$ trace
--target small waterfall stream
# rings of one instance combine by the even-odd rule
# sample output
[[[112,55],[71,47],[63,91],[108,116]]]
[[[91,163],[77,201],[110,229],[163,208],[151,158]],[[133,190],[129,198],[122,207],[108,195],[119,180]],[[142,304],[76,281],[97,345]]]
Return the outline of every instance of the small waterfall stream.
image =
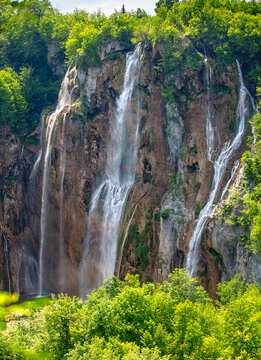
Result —
[[[240,89],[239,94],[239,98],[236,113],[236,126],[237,124],[236,134],[233,140],[225,143],[223,148],[214,163],[214,174],[211,193],[207,202],[201,211],[195,228],[189,243],[186,265],[187,272],[188,271],[192,277],[197,269],[198,259],[198,255],[199,245],[203,229],[207,220],[212,213],[212,209],[219,185],[221,181],[228,163],[240,145],[245,131],[245,124],[247,108],[246,109],[245,102],[246,98],[249,93],[246,88],[243,81],[242,74],[238,61],[237,60],[237,65],[239,77],[239,85]]]
[[[119,262],[117,274],[118,278],[120,274],[120,272],[122,259],[124,247],[129,233],[129,229],[132,221],[134,217],[138,204],[138,202],[135,206],[131,216],[128,222],[123,239],[120,249]]]
[[[10,266],[9,258],[8,243],[6,238],[5,229],[5,225],[3,225],[2,236],[3,245],[4,251],[4,255],[6,271],[7,276],[8,288],[9,293],[11,293],[11,283]]]
[[[223,199],[226,193],[233,178],[240,164],[240,162],[241,161],[237,160],[234,165],[231,171],[231,175],[222,192],[222,194],[219,200],[220,203]]]
[[[210,97],[211,85],[211,69],[209,65],[208,60],[206,53],[204,48],[205,56],[204,62],[206,69],[206,80],[207,94],[206,115],[206,129],[207,149],[207,159],[212,162],[212,156],[214,152],[214,130],[212,124],[210,104],[211,105]]]
[[[37,172],[40,162],[42,158],[43,148],[44,144],[44,130],[46,115],[43,115],[41,118],[41,122],[40,129],[41,133],[40,138],[40,147],[39,151],[37,155],[37,157],[30,175],[30,180],[35,180],[35,176]]]
[[[113,275],[115,266],[120,225],[129,191],[135,180],[135,167],[139,143],[139,114],[135,113],[131,103],[136,100],[132,97],[134,88],[137,83],[139,77],[141,58],[142,58],[141,45],[137,44],[134,52],[127,54],[123,89],[117,101],[116,110],[111,120],[109,140],[107,147],[107,163],[105,172],[101,177],[92,196],[88,222],[87,234],[85,240],[83,256],[79,271],[80,289],[80,293],[82,298],[95,287],[99,287],[108,276]]]
[[[67,150],[65,133],[66,119],[66,114],[64,114],[63,119],[62,131],[61,146],[62,150],[60,158],[60,171],[61,175],[60,186],[60,192],[59,201],[60,205],[59,220],[59,271],[59,277],[60,289],[62,290],[64,286],[65,282],[65,278],[64,277],[65,273],[64,252],[64,244],[63,221],[63,197],[64,193],[63,189],[65,173],[66,163],[66,148]]]
[[[41,206],[40,229],[40,239],[39,262],[39,288],[38,292],[39,296],[43,295],[43,278],[44,266],[43,262],[44,250],[44,245],[46,237],[46,232],[48,204],[48,181],[50,160],[50,156],[52,148],[52,137],[58,115],[62,112],[65,107],[71,105],[71,98],[72,90],[70,93],[68,87],[70,79],[69,76],[69,72],[74,70],[69,68],[66,73],[63,80],[60,90],[58,98],[58,102],[55,110],[49,117],[45,133],[45,138],[41,145],[42,145],[36,161],[36,168],[42,156],[43,158],[43,174],[42,187]],[[73,71],[74,77],[73,82],[75,79],[76,71]]]

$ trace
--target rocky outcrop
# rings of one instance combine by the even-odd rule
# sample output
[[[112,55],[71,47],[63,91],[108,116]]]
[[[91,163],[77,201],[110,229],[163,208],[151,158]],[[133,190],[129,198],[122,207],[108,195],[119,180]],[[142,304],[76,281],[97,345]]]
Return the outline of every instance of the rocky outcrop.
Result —
[[[181,267],[184,259],[183,252],[180,251],[181,243],[184,233],[184,225],[187,221],[186,217],[185,196],[182,186],[184,182],[184,164],[181,159],[181,155],[183,147],[184,131],[184,124],[182,119],[178,112],[177,107],[174,103],[167,103],[166,108],[167,126],[166,130],[170,156],[170,162],[174,171],[170,179],[169,189],[164,195],[162,202],[160,229],[159,256],[159,276],[161,280],[166,280],[168,275],[174,268]]]
[[[250,254],[248,248],[243,245],[239,240],[244,233],[243,229],[236,226],[229,226],[217,218],[214,224],[209,224],[209,230],[212,230],[211,241],[212,248],[216,253],[215,261],[220,263],[222,272],[221,273],[221,281],[229,280],[234,277],[237,273],[241,274],[248,282],[257,281],[260,285],[261,281],[261,272],[260,255]]]
[[[232,225],[225,218],[230,215],[224,213],[223,207],[236,190],[240,192],[244,197],[244,188],[241,184],[244,179],[243,167],[239,167],[234,175],[230,184],[233,184],[226,193],[223,201],[219,202],[212,217],[209,220],[202,238],[202,245],[200,251],[201,264],[200,269],[201,278],[205,286],[214,298],[218,282],[223,281],[228,281],[233,278],[236,274],[240,274],[249,283],[256,282],[261,285],[260,267],[261,261],[261,255],[252,253],[247,245],[241,240],[243,236],[249,236],[249,231],[243,227]],[[240,214],[241,209],[239,204],[235,204],[233,209],[236,213]]]
[[[60,49],[54,44],[50,44],[48,45],[47,54],[47,62],[50,67],[52,70],[53,74],[60,76],[63,75],[64,72],[63,59],[64,56]]]

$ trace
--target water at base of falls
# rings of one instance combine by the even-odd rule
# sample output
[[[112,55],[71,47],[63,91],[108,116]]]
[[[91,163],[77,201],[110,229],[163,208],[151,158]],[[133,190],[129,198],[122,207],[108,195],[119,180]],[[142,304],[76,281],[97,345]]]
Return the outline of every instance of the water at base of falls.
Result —
[[[237,127],[236,134],[233,140],[224,144],[224,146],[214,163],[214,175],[212,185],[212,189],[208,201],[201,211],[191,238],[189,244],[186,263],[186,268],[192,277],[197,270],[199,246],[203,229],[207,220],[212,213],[213,209],[212,209],[218,189],[225,171],[228,163],[240,145],[245,131],[245,125],[247,109],[245,103],[246,98],[249,93],[244,84],[240,67],[238,61],[237,63],[239,78],[239,87],[240,85],[239,97],[236,114],[236,121]]]
[[[129,191],[135,180],[135,167],[139,143],[139,116],[138,111],[131,105],[134,100],[132,96],[134,88],[138,80],[142,55],[141,50],[141,45],[137,44],[134,52],[127,54],[123,89],[117,101],[116,110],[111,120],[110,129],[110,136],[107,148],[107,162],[106,169],[92,196],[82,261],[79,270],[80,294],[82,298],[94,288],[99,287],[108,276],[113,275],[115,266],[121,221]]]

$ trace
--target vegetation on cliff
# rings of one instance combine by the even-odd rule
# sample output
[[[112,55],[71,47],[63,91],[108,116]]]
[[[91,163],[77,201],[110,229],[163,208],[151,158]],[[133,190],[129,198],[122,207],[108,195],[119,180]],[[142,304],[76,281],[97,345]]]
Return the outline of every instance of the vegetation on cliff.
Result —
[[[8,331],[2,334],[0,350],[1,359],[32,359],[36,358],[59,359],[163,359],[214,359],[250,359],[260,359],[261,324],[260,319],[261,294],[257,284],[245,285],[244,281],[238,277],[219,285],[218,292],[220,300],[214,305],[202,287],[196,285],[196,281],[182,270],[176,270],[168,276],[170,281],[155,285],[151,283],[140,285],[138,275],[134,276],[127,275],[125,281],[119,281],[116,277],[108,278],[101,287],[90,294],[85,303],[62,294],[57,299],[53,298],[40,312],[38,307],[27,310],[21,318],[8,315],[10,321]],[[4,324],[2,316],[2,330]]]
[[[11,1],[0,1],[1,6],[0,11],[0,68],[4,75],[1,80],[1,90],[5,93],[3,97],[1,95],[0,112],[0,123],[9,124],[15,132],[20,133],[22,132],[29,133],[38,125],[41,113],[44,108],[55,104],[59,88],[61,82],[61,78],[53,75],[50,67],[47,62],[47,48],[48,44],[45,40],[43,32],[41,28],[41,23],[44,15],[51,15],[54,11],[48,1],[41,1],[34,0],[23,2],[23,6],[11,6]],[[8,79],[11,75],[17,84],[11,88],[8,84]]]
[[[210,0],[159,1],[156,5],[156,15],[151,17],[142,10],[126,13],[116,12],[107,17],[100,12],[89,14],[84,11],[76,11],[70,14],[62,14],[53,8],[48,0],[28,0],[19,4],[9,1],[1,1],[0,20],[0,69],[7,72],[11,72],[19,84],[21,95],[18,99],[16,89],[10,89],[11,98],[14,98],[13,103],[4,96],[1,103],[0,123],[9,123],[15,131],[31,131],[36,125],[43,109],[55,103],[60,81],[59,77],[53,75],[47,60],[47,53],[48,45],[55,45],[60,62],[79,62],[87,66],[96,66],[100,61],[100,51],[103,44],[117,39],[127,49],[139,41],[153,45],[158,43],[162,44],[164,50],[159,66],[165,75],[184,67],[189,67],[197,65],[197,51],[189,52],[186,47],[180,48],[180,41],[187,36],[201,52],[205,48],[209,56],[215,57],[218,61],[226,64],[234,62],[236,58],[245,65],[244,69],[248,78],[256,82],[260,69],[258,61],[261,56],[261,7],[260,2],[253,1],[249,2],[242,1]],[[7,109],[8,115],[13,107],[19,114],[17,122],[4,115],[2,109]],[[21,117],[20,107],[24,112],[22,121]]]
[[[220,213],[222,218],[231,226],[240,226],[245,230],[245,234],[240,237],[241,244],[247,246],[252,253],[261,253],[261,116],[259,112],[254,118],[252,123],[253,129],[253,135],[249,140],[249,149],[244,154],[242,158],[242,162],[244,165],[244,176],[236,187],[232,189],[228,198],[222,205]],[[258,95],[261,96],[261,89],[259,86],[258,91]],[[261,100],[259,106],[261,109]]]

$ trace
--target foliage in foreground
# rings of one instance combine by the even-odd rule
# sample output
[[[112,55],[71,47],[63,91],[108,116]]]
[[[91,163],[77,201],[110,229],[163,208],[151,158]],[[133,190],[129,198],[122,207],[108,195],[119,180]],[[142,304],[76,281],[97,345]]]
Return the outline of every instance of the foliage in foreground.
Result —
[[[24,359],[32,358],[33,354],[41,354],[50,359],[68,359],[72,360],[95,359],[146,359],[150,360],[209,359],[227,360],[260,359],[261,352],[261,294],[257,284],[247,285],[238,276],[230,282],[219,284],[218,291],[221,300],[214,306],[206,292],[185,271],[177,269],[169,276],[169,281],[155,285],[151,283],[140,285],[138,276],[127,275],[124,282],[114,277],[107,279],[102,287],[92,292],[84,303],[75,297],[71,298],[61,293],[58,298],[53,297],[50,304],[39,311],[31,310],[29,315],[11,326],[1,339],[6,349],[0,348],[1,359],[15,358]],[[17,348],[20,355],[16,357]]]

